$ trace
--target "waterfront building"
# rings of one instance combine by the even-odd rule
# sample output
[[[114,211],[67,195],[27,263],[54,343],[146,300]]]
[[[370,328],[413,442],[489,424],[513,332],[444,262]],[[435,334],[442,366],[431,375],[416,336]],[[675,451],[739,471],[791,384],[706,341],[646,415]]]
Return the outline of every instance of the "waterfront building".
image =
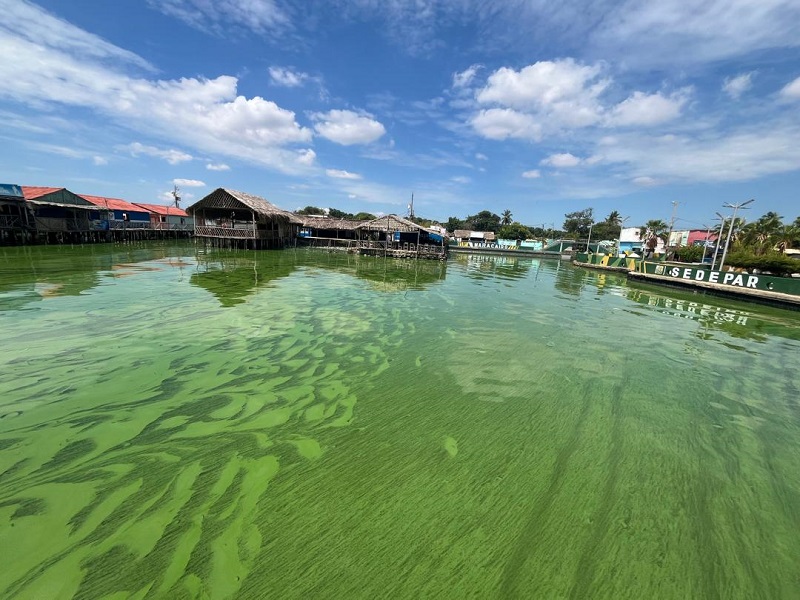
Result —
[[[155,230],[172,231],[189,232],[193,231],[194,225],[194,220],[185,210],[178,207],[135,202],[134,205],[150,213],[150,227]]]
[[[81,197],[100,209],[104,212],[108,223],[108,228],[112,230],[136,230],[151,229],[150,211],[127,201],[121,199],[81,194]]]
[[[29,206],[34,218],[34,232],[39,241],[52,242],[77,242],[82,241],[86,234],[95,229],[94,224],[98,216],[94,205],[84,198],[64,188],[33,186],[21,186],[26,202]]]
[[[0,184],[0,244],[11,244],[20,243],[30,236],[34,228],[34,218],[26,202],[21,186],[13,184]]]
[[[248,193],[222,188],[218,188],[188,208],[187,212],[194,218],[194,235],[216,246],[245,247],[257,249],[274,248],[282,248],[294,242],[302,222],[297,216],[290,212],[281,209],[262,198]]]

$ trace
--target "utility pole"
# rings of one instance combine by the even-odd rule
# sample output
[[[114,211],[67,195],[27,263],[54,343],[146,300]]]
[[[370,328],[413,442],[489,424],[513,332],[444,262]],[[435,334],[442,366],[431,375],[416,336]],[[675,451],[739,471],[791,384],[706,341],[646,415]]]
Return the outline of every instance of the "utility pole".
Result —
[[[672,209],[672,214],[669,227],[668,238],[667,237],[666,247],[665,251],[668,252],[670,246],[671,240],[670,240],[676,218],[676,213],[679,202],[675,201],[672,201],[673,211]]]
[[[750,199],[750,200],[737,204],[726,203],[722,206],[735,209],[734,210],[729,228],[727,237],[720,264],[719,270],[722,271],[727,253],[737,213],[739,209],[746,208],[748,204],[752,203],[755,199]]]
[[[176,208],[180,208],[179,203],[181,199],[179,195],[179,191],[180,191],[176,184],[175,186],[174,184],[174,188],[170,195],[172,195],[174,200],[174,204]]]
[[[409,211],[409,219],[413,221],[415,215],[414,214],[414,206],[413,208],[414,200],[414,195],[412,191],[411,200],[411,201],[408,207]]]

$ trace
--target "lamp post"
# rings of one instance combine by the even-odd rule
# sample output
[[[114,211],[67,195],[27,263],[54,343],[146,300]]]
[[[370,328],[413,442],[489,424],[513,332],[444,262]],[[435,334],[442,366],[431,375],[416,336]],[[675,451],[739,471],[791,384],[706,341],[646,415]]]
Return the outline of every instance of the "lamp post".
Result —
[[[715,247],[715,251],[712,259],[711,270],[714,270],[714,266],[716,263],[717,258],[724,227],[725,219],[719,212],[716,212],[717,217],[720,221],[720,225]]]
[[[705,257],[707,248],[708,241],[710,236],[711,226],[703,224],[702,227],[706,228],[707,231],[703,246],[703,251],[701,259],[701,264],[705,263],[704,262]]]
[[[737,204],[726,203],[722,206],[734,209],[729,228],[728,233],[719,268],[719,272],[723,270],[724,264],[736,218],[736,215],[739,209],[747,207],[748,204],[752,203],[755,199],[750,199],[750,200]]]
[[[590,246],[591,237],[593,225],[593,223],[590,224],[590,225],[588,237],[587,242],[587,253],[591,253]]]
[[[623,228],[624,230],[625,223],[631,216],[625,216],[627,217],[622,217],[619,221],[620,228],[620,232],[617,239],[617,255],[622,257],[621,244],[621,235]]]

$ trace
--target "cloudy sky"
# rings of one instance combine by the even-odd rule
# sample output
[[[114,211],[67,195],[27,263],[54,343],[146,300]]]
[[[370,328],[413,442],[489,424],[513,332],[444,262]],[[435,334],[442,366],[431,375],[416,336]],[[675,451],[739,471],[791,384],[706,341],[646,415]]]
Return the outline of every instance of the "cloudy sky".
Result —
[[[259,194],[287,210],[311,204],[345,210],[404,214],[413,192],[417,214],[436,219],[510,209],[517,220],[529,225],[563,223],[564,213],[592,206],[598,219],[617,209],[633,225],[677,214],[676,227],[708,224],[723,204],[755,198],[750,219],[773,209],[791,221],[800,214],[800,8],[798,0],[561,0],[115,0],[0,1],[3,17],[0,27],[0,182],[66,187],[75,192],[163,203],[176,182],[187,206],[218,186]]]

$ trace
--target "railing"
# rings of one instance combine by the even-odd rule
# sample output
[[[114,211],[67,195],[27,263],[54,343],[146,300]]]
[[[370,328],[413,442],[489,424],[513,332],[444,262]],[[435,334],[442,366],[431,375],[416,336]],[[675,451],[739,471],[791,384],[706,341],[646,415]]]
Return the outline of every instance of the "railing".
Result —
[[[22,223],[20,217],[8,215],[4,215],[0,217],[0,229],[14,229],[22,227]]]
[[[198,237],[209,237],[231,239],[278,239],[277,232],[248,229],[233,227],[207,226],[195,226],[195,235]]]
[[[127,221],[112,220],[110,223],[110,229],[115,230],[145,229],[152,229],[152,224],[148,221]]]

